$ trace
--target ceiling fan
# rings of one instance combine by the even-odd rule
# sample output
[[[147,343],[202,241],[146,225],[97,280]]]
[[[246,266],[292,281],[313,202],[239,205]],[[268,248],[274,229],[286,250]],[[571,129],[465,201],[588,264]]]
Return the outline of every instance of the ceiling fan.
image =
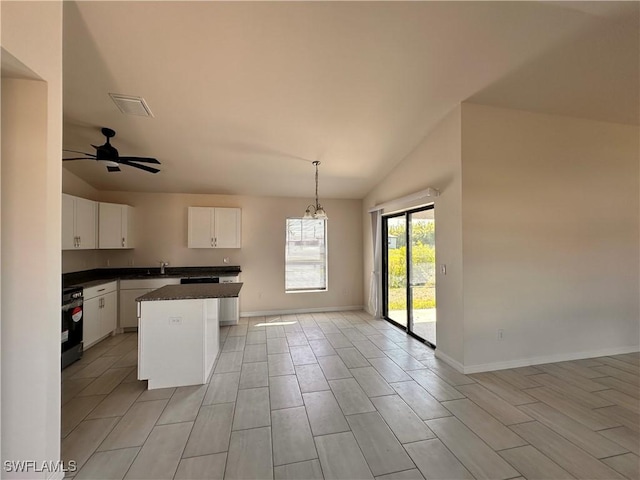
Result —
[[[145,165],[137,164],[140,163],[161,164],[156,158],[120,156],[117,149],[110,144],[110,139],[117,134],[114,130],[107,128],[102,128],[101,131],[106,138],[106,143],[100,146],[90,145],[96,149],[96,154],[89,153],[72,150],[62,149],[66,152],[78,153],[84,155],[83,157],[63,158],[62,161],[81,160],[93,160],[105,163],[106,167],[109,172],[116,172],[121,171],[118,165],[125,165],[133,167],[152,173],[159,173],[159,169]]]

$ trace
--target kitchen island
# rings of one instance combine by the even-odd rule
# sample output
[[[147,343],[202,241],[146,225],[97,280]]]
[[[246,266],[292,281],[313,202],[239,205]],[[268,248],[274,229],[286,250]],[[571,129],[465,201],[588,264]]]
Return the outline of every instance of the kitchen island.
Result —
[[[219,298],[237,298],[243,283],[217,283],[215,284],[191,284],[167,285],[137,298],[138,306],[138,380],[148,380],[148,388],[152,389],[203,384],[207,382],[219,350]]]

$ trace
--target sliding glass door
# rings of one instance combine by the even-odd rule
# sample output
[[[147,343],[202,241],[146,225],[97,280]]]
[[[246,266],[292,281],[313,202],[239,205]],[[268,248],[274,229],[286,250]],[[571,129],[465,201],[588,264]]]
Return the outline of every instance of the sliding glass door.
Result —
[[[421,208],[383,217],[384,251],[383,250],[384,312],[385,318],[417,337],[435,347],[436,342],[435,275],[435,227],[433,206]]]
[[[408,323],[408,302],[407,291],[408,281],[406,238],[406,219],[404,214],[397,216],[384,218],[383,222],[386,234],[386,261],[385,310],[386,318],[407,329]]]
[[[410,330],[416,335],[435,346],[436,342],[436,335],[435,328],[436,322],[435,295],[435,233],[434,208],[407,213],[410,225],[410,257],[409,288],[411,311]]]

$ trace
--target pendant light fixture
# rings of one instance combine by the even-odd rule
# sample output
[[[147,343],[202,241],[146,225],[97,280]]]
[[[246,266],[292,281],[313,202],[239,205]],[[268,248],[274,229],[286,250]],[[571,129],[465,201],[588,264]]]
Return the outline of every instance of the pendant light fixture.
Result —
[[[306,219],[326,219],[328,218],[323,208],[319,203],[318,198],[318,165],[322,162],[318,161],[314,161],[312,162],[315,167],[315,205],[309,205],[306,210],[305,214],[303,218]]]

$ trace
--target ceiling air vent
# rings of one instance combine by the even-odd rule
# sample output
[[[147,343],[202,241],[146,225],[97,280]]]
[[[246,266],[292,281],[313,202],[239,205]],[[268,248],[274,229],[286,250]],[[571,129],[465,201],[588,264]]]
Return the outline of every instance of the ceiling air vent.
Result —
[[[140,116],[153,117],[153,115],[145,100],[141,97],[116,94],[109,93],[109,95],[112,99],[118,108],[123,114]]]

